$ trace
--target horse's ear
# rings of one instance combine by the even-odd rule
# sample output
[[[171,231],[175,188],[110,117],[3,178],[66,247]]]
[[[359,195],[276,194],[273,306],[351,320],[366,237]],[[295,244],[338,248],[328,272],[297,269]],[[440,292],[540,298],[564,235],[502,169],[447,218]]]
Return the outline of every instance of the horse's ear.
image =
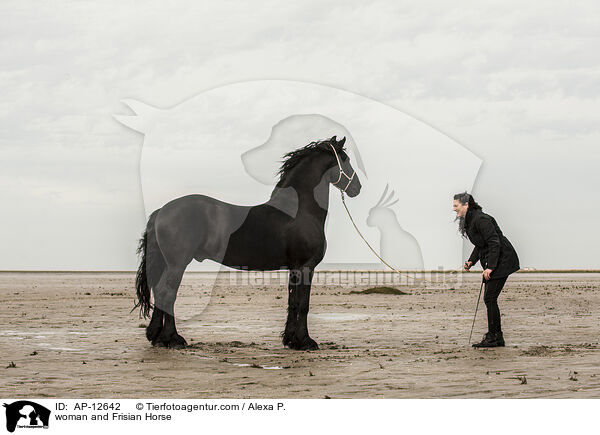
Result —
[[[331,140],[331,142],[335,149],[339,152],[343,150],[343,146],[346,140],[346,137],[342,138],[342,140],[338,141],[336,140],[336,136],[334,136]]]

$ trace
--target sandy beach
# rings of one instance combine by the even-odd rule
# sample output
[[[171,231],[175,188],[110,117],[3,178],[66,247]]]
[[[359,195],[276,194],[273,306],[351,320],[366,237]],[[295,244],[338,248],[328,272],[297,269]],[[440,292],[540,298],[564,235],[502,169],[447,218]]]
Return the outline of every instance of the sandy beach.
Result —
[[[287,301],[286,288],[278,283],[232,284],[231,279],[208,274],[187,273],[177,298],[178,329],[191,346],[183,350],[153,348],[144,336],[147,322],[131,311],[135,294],[133,273],[0,273],[0,334],[2,382],[0,396],[15,398],[39,397],[56,398],[510,398],[600,398],[600,273],[517,273],[510,277],[499,299],[507,347],[477,351],[467,344],[479,288],[479,273],[464,274],[462,284],[444,289],[416,285],[403,287],[406,295],[349,293],[363,290],[368,286],[315,283],[312,290],[309,323],[310,335],[321,345],[319,351],[303,352],[283,348],[279,336],[285,322]],[[485,307],[482,300],[472,340],[479,340],[486,329]]]

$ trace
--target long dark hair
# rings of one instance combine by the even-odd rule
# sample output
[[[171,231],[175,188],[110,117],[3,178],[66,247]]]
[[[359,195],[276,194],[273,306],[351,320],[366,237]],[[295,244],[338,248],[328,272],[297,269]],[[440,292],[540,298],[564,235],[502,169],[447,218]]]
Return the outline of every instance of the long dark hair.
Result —
[[[473,196],[465,191],[465,192],[455,194],[453,198],[454,200],[458,200],[462,205],[468,204],[468,209],[467,214],[473,210],[482,210],[482,208],[475,200]],[[457,216],[455,220],[458,220],[459,224],[459,231],[462,236],[466,238],[466,216],[462,217]]]
[[[482,208],[475,200],[473,196],[465,191],[465,192],[455,194],[453,198],[455,200],[457,200],[463,205],[469,204],[469,210],[473,210],[477,209],[481,210]]]

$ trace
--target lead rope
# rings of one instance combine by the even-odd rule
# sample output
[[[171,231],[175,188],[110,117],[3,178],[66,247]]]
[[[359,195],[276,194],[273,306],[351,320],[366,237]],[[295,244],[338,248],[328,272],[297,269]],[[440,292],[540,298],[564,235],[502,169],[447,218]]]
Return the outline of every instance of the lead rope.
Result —
[[[420,281],[424,284],[426,280],[424,278],[420,278],[412,277],[408,274],[404,274],[389,264],[376,252],[365,238],[360,231],[351,215],[351,214],[345,202],[345,196],[343,191],[341,191],[342,202],[352,224],[359,235],[363,240],[369,248],[382,263],[395,272],[401,276],[405,276],[409,278],[413,278],[416,281]]]

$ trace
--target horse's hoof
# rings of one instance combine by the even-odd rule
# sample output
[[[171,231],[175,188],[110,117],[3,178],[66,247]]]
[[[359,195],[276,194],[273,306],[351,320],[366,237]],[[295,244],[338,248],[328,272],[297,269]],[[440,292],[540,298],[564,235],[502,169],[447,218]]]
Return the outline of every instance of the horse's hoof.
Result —
[[[284,346],[285,347],[292,348],[293,344],[292,346],[293,341],[290,335],[288,334],[283,334],[282,338],[282,342]]]
[[[303,340],[302,344],[299,349],[302,350],[317,350],[320,348],[319,347],[316,341],[309,337],[308,337]]]
[[[159,336],[161,332],[161,329],[158,328],[152,329],[147,328],[146,331],[146,336],[148,340],[149,341],[153,343],[153,346]]]
[[[177,334],[176,334],[169,340],[168,345],[168,347],[174,349],[182,349],[186,347],[187,343],[185,339],[181,336]]]
[[[311,337],[307,337],[303,339],[292,339],[287,343],[283,342],[288,348],[296,350],[318,350],[318,345]]]

